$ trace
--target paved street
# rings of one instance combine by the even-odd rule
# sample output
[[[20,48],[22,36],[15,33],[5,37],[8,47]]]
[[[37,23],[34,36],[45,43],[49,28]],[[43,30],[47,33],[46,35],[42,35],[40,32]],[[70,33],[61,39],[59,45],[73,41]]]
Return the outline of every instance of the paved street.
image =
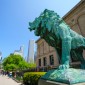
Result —
[[[16,82],[12,79],[6,76],[0,76],[0,85],[21,85],[21,84]]]

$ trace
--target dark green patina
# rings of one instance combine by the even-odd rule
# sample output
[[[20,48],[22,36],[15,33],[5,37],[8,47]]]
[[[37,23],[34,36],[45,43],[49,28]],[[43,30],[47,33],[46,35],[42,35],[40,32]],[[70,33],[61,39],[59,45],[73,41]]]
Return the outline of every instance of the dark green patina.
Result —
[[[85,68],[85,61],[82,54],[83,53],[83,49],[85,49],[85,38],[72,30],[71,29],[58,14],[53,11],[45,9],[43,13],[31,23],[29,23],[30,27],[30,29],[29,27],[30,31],[34,30],[36,36],[39,36],[45,40],[48,44],[56,49],[56,53],[57,51],[59,55],[59,58],[62,58],[58,60],[61,60],[61,64],[57,70],[56,70],[55,74],[57,75],[56,78],[53,78],[54,81],[58,80],[61,81],[63,80],[59,79],[59,77],[57,77],[59,74],[60,73],[56,74],[56,71],[57,73],[60,69],[61,71],[61,75],[62,73],[62,72],[66,70],[69,71],[70,67],[69,69],[70,56],[77,57],[79,58],[77,59],[79,59],[81,63],[81,67],[84,68]],[[45,79],[46,77],[47,76],[51,74],[49,71],[45,76],[41,77]],[[70,72],[73,72],[73,69],[71,69]],[[75,83],[77,83],[76,80]],[[50,80],[49,77],[48,79]],[[71,82],[72,84],[72,81]]]

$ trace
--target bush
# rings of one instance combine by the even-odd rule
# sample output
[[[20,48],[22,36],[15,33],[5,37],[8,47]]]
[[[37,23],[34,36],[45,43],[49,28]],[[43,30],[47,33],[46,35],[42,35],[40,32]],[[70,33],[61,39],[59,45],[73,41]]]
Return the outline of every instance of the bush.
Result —
[[[23,79],[23,83],[26,85],[38,85],[38,81],[40,77],[44,75],[46,72],[26,72],[28,73],[24,73]]]

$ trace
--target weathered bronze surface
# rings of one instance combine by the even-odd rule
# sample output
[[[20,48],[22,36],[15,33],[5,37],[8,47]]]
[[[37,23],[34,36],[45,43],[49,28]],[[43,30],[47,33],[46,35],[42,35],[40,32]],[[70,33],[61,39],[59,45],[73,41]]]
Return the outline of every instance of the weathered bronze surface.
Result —
[[[73,56],[75,59],[76,57],[80,60],[81,64],[81,67],[84,68],[85,68],[85,61],[82,54],[83,53],[83,49],[85,49],[85,38],[72,30],[71,29],[58,14],[53,11],[45,9],[44,12],[42,12],[40,16],[37,18],[31,23],[29,23],[30,27],[30,29],[29,27],[30,31],[34,30],[36,36],[40,36],[42,38],[51,46],[55,48],[59,55],[59,59],[61,62],[61,63],[57,70],[54,70],[52,73],[54,74],[50,77],[47,77],[51,75],[51,71],[50,71],[44,76],[41,78],[50,80],[52,79],[50,78],[54,78],[52,80],[54,81],[67,82],[68,84],[68,82],[70,78],[70,77],[68,78],[67,76],[71,76],[71,78],[77,78],[79,76],[81,78],[81,76],[80,74],[82,73],[77,73],[82,71],[74,69],[71,69],[69,68],[70,56]],[[72,83],[77,83],[78,81],[80,82],[84,82],[83,79],[80,79],[81,80],[69,81]],[[61,79],[58,77],[60,74],[63,79]],[[85,77],[85,73],[84,76],[82,75],[83,76],[82,78],[84,78]],[[62,73],[64,72],[64,74],[62,77]],[[65,74],[66,71],[69,74]],[[73,74],[75,74],[75,77],[74,76]]]

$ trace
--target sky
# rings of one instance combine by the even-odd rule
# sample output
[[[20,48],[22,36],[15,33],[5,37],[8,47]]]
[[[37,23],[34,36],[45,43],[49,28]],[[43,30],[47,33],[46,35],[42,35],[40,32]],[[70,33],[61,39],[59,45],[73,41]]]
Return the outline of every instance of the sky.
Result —
[[[80,0],[0,0],[0,52],[2,52],[2,56],[3,58],[6,57],[12,53],[16,50],[19,50],[22,45],[24,46],[24,56],[26,57],[28,53],[28,46],[29,40],[35,40],[35,41],[40,37],[35,36],[34,33],[35,32],[31,32],[28,30],[29,24],[29,22],[32,22],[35,18],[39,16],[41,12],[42,12],[46,9],[52,10],[59,14],[62,17],[77,4]]]

